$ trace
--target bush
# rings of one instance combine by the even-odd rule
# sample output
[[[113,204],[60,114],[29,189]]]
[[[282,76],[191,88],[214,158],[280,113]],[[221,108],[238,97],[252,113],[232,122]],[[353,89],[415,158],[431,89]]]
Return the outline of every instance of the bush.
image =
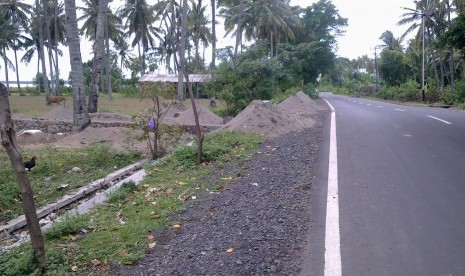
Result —
[[[79,233],[81,229],[87,227],[88,223],[84,219],[84,217],[80,216],[67,216],[63,221],[53,224],[49,230],[45,232],[45,238],[49,240],[56,239],[69,235],[73,235]]]
[[[316,86],[312,84],[306,84],[303,89],[303,92],[310,97],[310,98],[315,99],[318,97],[317,94]]]

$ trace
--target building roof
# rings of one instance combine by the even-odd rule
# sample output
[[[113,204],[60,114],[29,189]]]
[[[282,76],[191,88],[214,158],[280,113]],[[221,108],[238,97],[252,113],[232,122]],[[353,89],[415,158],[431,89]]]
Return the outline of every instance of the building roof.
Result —
[[[178,81],[178,75],[160,75],[151,73],[147,73],[142,76],[139,80],[139,82],[170,82],[177,83]],[[208,81],[212,79],[212,76],[209,74],[190,74],[189,77],[189,81],[193,83],[197,83],[204,82]]]

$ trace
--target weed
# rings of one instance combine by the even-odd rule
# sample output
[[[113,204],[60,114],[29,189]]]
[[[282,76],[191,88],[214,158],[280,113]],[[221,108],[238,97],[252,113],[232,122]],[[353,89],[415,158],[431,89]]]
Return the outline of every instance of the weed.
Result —
[[[88,227],[88,222],[82,216],[78,216],[72,215],[74,216],[67,216],[64,220],[54,224],[49,230],[45,232],[45,237],[47,240],[58,239],[65,236],[78,234],[82,229]]]

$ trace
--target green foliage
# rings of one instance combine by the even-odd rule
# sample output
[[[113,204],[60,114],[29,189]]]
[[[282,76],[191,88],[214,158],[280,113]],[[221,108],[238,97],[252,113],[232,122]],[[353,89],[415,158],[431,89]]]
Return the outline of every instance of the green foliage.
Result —
[[[80,230],[88,226],[88,222],[81,216],[74,215],[72,216],[67,216],[64,220],[57,223],[54,223],[50,229],[46,231],[44,235],[46,239],[50,240],[55,239],[59,239],[66,236],[70,235],[74,235],[80,232]]]
[[[36,267],[37,260],[33,250],[32,249],[22,250],[16,249],[6,254],[0,254],[0,275],[6,276],[29,275],[41,275],[40,270]]]
[[[283,92],[279,93],[277,93],[273,96],[272,101],[274,104],[278,104],[282,102],[288,98],[295,95],[298,91],[301,91],[301,88],[297,87],[292,87]]]
[[[463,50],[465,49],[465,13],[459,13],[457,17],[453,19],[451,24],[439,39],[439,45],[443,47],[446,46]]]
[[[123,202],[133,194],[134,192],[138,190],[138,186],[132,181],[124,183],[119,189],[118,189],[109,195],[108,202],[113,203],[119,202]]]
[[[410,68],[408,64],[406,59],[405,54],[399,51],[395,50],[384,49],[381,54],[379,65],[379,71],[380,77],[384,80],[387,85],[400,85],[406,81],[410,73]]]
[[[315,99],[318,97],[317,94],[316,86],[312,84],[306,84],[303,89],[303,92],[309,96],[310,98]]]
[[[140,97],[139,90],[136,86],[128,85],[124,85],[126,86],[123,86],[121,91],[119,92],[121,93],[126,97]]]
[[[444,91],[441,96],[441,100],[446,104],[458,104],[465,103],[465,79],[456,80],[453,93],[449,85]]]
[[[260,140],[259,136],[237,132],[227,131],[217,131],[219,132],[212,133],[206,136],[203,145],[203,153],[204,161],[207,162],[220,161],[224,159],[226,155],[249,139],[249,147],[256,145]],[[173,162],[178,166],[195,166],[197,159],[197,148],[194,144],[190,146],[183,146],[179,147],[173,151],[172,156]]]
[[[418,84],[413,80],[408,80],[407,82],[402,84],[399,86],[383,86],[376,96],[386,100],[407,101],[417,101],[421,100],[421,89],[419,89]]]
[[[26,245],[12,250],[6,253],[0,255],[0,275],[5,276],[16,276],[20,275],[39,276],[44,276],[67,275],[69,268],[69,264],[68,260],[61,250],[46,248],[47,266],[47,270],[44,275],[37,266],[37,259],[33,251],[30,247],[30,245]]]
[[[27,173],[33,189],[36,202],[38,208],[63,196],[71,190],[83,186],[96,179],[101,178],[118,168],[128,165],[141,158],[141,153],[136,151],[117,151],[104,144],[99,144],[80,149],[58,149],[50,147],[22,150],[23,160],[29,160],[34,154],[37,158],[36,165],[31,171]],[[19,186],[16,181],[9,158],[4,151],[0,151],[0,189],[3,193],[0,193],[0,220],[8,220],[20,215],[22,211]],[[83,174],[67,173],[74,167],[82,168]],[[56,189],[63,184],[69,185],[66,189]]]

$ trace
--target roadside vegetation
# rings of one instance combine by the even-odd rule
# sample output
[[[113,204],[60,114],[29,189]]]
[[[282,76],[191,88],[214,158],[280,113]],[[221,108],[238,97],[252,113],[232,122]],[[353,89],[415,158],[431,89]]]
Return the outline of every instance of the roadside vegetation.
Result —
[[[46,254],[48,261],[47,275],[63,275],[71,272],[96,269],[105,271],[111,263],[131,264],[143,257],[145,253],[157,246],[155,238],[149,233],[164,227],[171,227],[175,230],[182,230],[182,221],[171,221],[170,217],[180,212],[188,201],[196,201],[212,192],[221,192],[227,185],[230,180],[241,176],[246,168],[242,162],[257,153],[257,147],[263,140],[263,136],[257,134],[222,131],[206,135],[204,143],[206,164],[196,166],[196,145],[179,147],[172,154],[145,165],[147,175],[139,186],[129,182],[111,195],[108,202],[93,209],[91,213],[80,217],[71,216],[44,233],[46,241]],[[29,245],[25,245],[0,256],[0,275],[27,275],[39,272]],[[212,178],[206,178],[210,174],[233,164],[240,169]]]

